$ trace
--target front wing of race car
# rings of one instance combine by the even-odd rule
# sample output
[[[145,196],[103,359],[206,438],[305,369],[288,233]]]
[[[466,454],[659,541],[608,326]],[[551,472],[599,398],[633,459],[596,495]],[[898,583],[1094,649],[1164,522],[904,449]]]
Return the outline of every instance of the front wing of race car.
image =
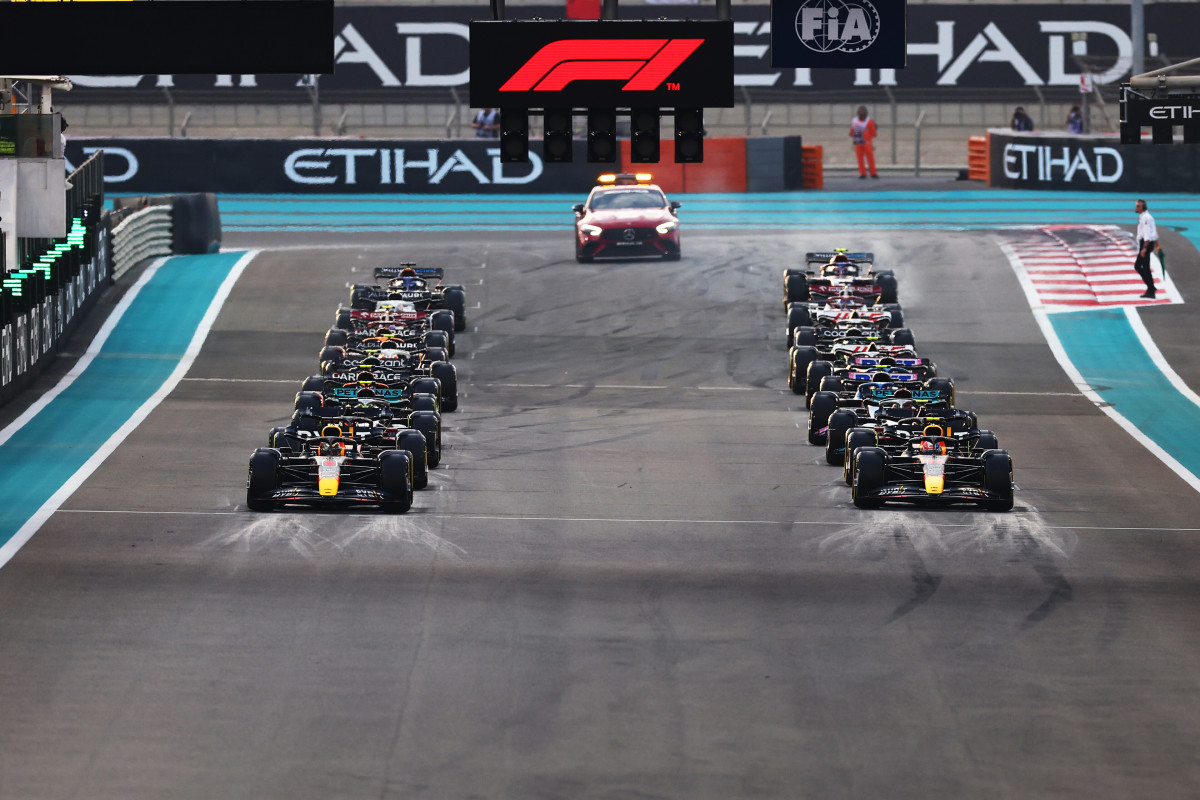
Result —
[[[893,483],[878,488],[859,491],[859,496],[887,502],[903,502],[921,505],[942,505],[965,504],[987,505],[1003,501],[1004,497],[1000,493],[987,490],[977,486],[962,486],[946,485],[940,493],[932,494],[928,492],[923,484]]]
[[[378,489],[359,487],[342,487],[333,495],[322,495],[318,487],[314,486],[295,486],[275,489],[262,499],[278,504],[302,505],[317,508],[342,508],[359,505],[381,505],[402,502],[403,498]]]

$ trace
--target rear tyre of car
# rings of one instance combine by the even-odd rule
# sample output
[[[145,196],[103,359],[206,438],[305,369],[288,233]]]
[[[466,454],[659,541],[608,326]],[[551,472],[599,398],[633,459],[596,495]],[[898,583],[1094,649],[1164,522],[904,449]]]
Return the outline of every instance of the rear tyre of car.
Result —
[[[274,509],[276,504],[268,497],[278,486],[277,472],[280,455],[275,449],[260,448],[253,453],[249,463],[247,487],[247,507],[253,511],[269,511]]]
[[[947,401],[950,407],[954,407],[955,403],[955,392],[953,380],[949,378],[932,378],[925,383],[928,389],[935,390],[947,396]]]
[[[408,452],[403,450],[384,451],[380,457],[379,489],[393,497],[382,504],[382,509],[389,513],[405,513],[411,508],[413,499],[412,462]]]
[[[818,390],[837,393],[843,390],[842,379],[831,375],[822,377]]]
[[[798,303],[789,306],[787,317],[787,340],[790,347],[793,343],[795,331],[800,327],[812,327],[812,319],[810,311],[806,304]]]
[[[852,489],[852,498],[855,506],[861,508],[879,508],[883,502],[881,498],[866,495],[871,491],[882,488],[885,482],[885,452],[879,447],[863,447],[858,450],[855,457],[854,474]]]
[[[811,403],[814,395],[821,390],[821,386],[824,379],[832,374],[833,367],[832,363],[824,360],[818,360],[809,364],[806,374],[805,384],[806,388],[806,407],[811,407]]]
[[[325,377],[320,375],[314,375],[305,379],[300,390],[302,392],[323,392],[325,385]]]
[[[464,331],[467,325],[466,304],[466,295],[464,287],[456,285],[445,287],[443,295],[446,308],[453,312],[454,316],[453,331]]]
[[[326,347],[344,347],[348,341],[348,331],[337,327],[327,330],[324,343]]]
[[[427,488],[429,475],[426,443],[423,434],[414,429],[400,431],[397,436],[396,449],[409,452],[412,462],[413,485],[414,491]]]
[[[335,314],[335,327],[347,331],[352,330],[353,326],[352,322],[351,309],[342,308],[338,308]]]
[[[789,355],[789,374],[788,379],[789,387],[794,394],[807,394],[807,373],[809,365],[817,359],[817,351],[815,347],[809,346],[791,348]]]
[[[893,304],[898,302],[898,282],[892,273],[881,273],[876,276],[876,284],[881,288],[880,302],[886,304]]]
[[[802,327],[795,329],[793,335],[793,346],[816,346],[817,342],[816,332],[815,328],[809,327]]]
[[[445,331],[429,330],[423,336],[423,342],[428,347],[439,347],[445,349],[447,353],[452,355],[450,345],[451,340],[449,333]]]
[[[353,310],[374,310],[375,302],[368,297],[372,291],[372,287],[360,284],[355,284],[351,290],[350,299],[350,305]]]
[[[453,313],[446,309],[439,309],[431,313],[431,325],[434,330],[440,330],[452,334],[456,328],[457,322]]]
[[[785,303],[798,302],[807,302],[810,297],[807,276],[803,274],[796,274],[785,274]]]
[[[998,440],[996,434],[989,430],[982,430],[979,434],[976,444],[976,450],[983,451],[999,448]]]
[[[343,348],[338,346],[326,346],[321,349],[318,356],[318,364],[323,364],[340,360],[344,357],[345,352]]]
[[[432,361],[437,362],[445,362],[448,356],[444,348],[438,347],[427,347],[426,353],[428,358]]]
[[[421,392],[410,395],[410,404],[413,411],[438,411],[438,404],[437,395],[430,393]]]
[[[891,343],[895,345],[906,345],[915,347],[915,338],[910,329],[904,328],[900,328],[893,331]]]
[[[877,446],[878,440],[874,431],[868,428],[852,428],[846,435],[846,447],[844,457],[844,478],[846,485],[852,486],[853,482],[855,457],[856,453],[860,448]]]
[[[825,428],[832,414],[837,408],[838,398],[835,394],[818,392],[811,398],[808,435],[808,441],[814,445],[824,445],[826,440]]]
[[[998,495],[997,499],[989,500],[984,506],[990,510],[999,511],[1008,511],[1013,508],[1014,502],[1012,483],[1012,463],[1009,454],[1003,450],[991,450],[983,452],[983,489]]]
[[[885,308],[891,315],[891,322],[889,327],[896,329],[902,327],[904,322],[903,312],[900,305],[893,303],[888,303]]]
[[[431,366],[431,374],[441,382],[441,409],[446,412],[452,412],[458,409],[457,375],[455,367],[450,363],[443,361],[435,361]]]
[[[847,432],[857,424],[857,415],[851,409],[838,409],[832,413],[829,419],[826,440],[826,462],[831,465],[838,466],[843,465],[844,457],[843,451],[846,446]]]
[[[295,403],[295,410],[299,411],[320,409],[324,404],[323,397],[319,392],[302,391],[296,394]]]
[[[429,411],[416,411],[410,416],[409,425],[422,433],[426,441],[427,464],[429,469],[435,469],[439,466],[441,455],[440,416],[437,412]]]

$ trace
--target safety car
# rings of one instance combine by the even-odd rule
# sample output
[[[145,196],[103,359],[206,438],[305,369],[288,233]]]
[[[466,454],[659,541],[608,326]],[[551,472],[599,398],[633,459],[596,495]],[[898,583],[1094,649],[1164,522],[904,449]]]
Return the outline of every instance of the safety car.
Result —
[[[585,263],[598,258],[622,258],[640,256],[656,256],[666,260],[678,260],[681,256],[679,210],[681,203],[668,200],[663,190],[652,182],[652,175],[645,173],[602,174],[585,202],[572,206],[575,217],[575,253],[577,261]]]

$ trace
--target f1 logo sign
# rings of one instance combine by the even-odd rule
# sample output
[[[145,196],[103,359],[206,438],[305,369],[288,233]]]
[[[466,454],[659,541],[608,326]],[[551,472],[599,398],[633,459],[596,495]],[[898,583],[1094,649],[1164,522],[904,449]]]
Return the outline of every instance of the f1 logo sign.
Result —
[[[589,39],[569,39],[546,44],[500,87],[501,92],[522,91],[559,92],[572,81],[591,80],[627,80],[621,91],[656,91],[676,69],[704,43],[704,39],[625,39],[611,40]]]
[[[733,107],[733,22],[728,20],[648,21],[624,20],[571,21],[545,20],[520,21],[474,21],[470,23],[470,104],[482,108],[678,108]]]

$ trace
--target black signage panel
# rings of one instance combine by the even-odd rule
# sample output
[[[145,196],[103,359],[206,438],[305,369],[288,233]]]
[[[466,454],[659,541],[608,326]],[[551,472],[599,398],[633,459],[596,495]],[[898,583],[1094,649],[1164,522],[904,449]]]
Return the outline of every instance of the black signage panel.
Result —
[[[79,164],[97,150],[104,150],[106,192],[171,194],[193,192],[286,194],[295,193],[389,193],[393,194],[434,193],[586,193],[594,184],[602,165],[586,164],[586,141],[575,141],[575,162],[546,168],[541,157],[541,142],[530,142],[530,163],[502,163],[497,139],[454,140],[238,139],[158,138],[70,139],[65,150],[68,164]]]
[[[1148,99],[1130,95],[1122,103],[1122,121],[1141,126],[1164,125],[1200,126],[1200,95],[1180,95],[1164,97],[1159,99]]]
[[[804,68],[903,68],[906,64],[906,0],[771,0],[771,63],[773,67]]]
[[[470,24],[470,104],[475,107],[526,108],[733,107],[733,21],[694,21],[578,20],[574,21],[475,21]]]
[[[1094,137],[1025,135],[993,132],[989,133],[990,165],[989,186],[1030,189],[1114,191],[1143,193],[1166,192],[1192,192],[1200,179],[1200,145],[1182,144],[1169,147],[1156,147],[1149,145],[1122,145],[1115,136]]]
[[[95,74],[318,73],[333,72],[334,0],[189,0],[185,2],[64,2],[0,3],[0,30],[6,31],[4,44],[0,49],[0,74],[15,75]]]

